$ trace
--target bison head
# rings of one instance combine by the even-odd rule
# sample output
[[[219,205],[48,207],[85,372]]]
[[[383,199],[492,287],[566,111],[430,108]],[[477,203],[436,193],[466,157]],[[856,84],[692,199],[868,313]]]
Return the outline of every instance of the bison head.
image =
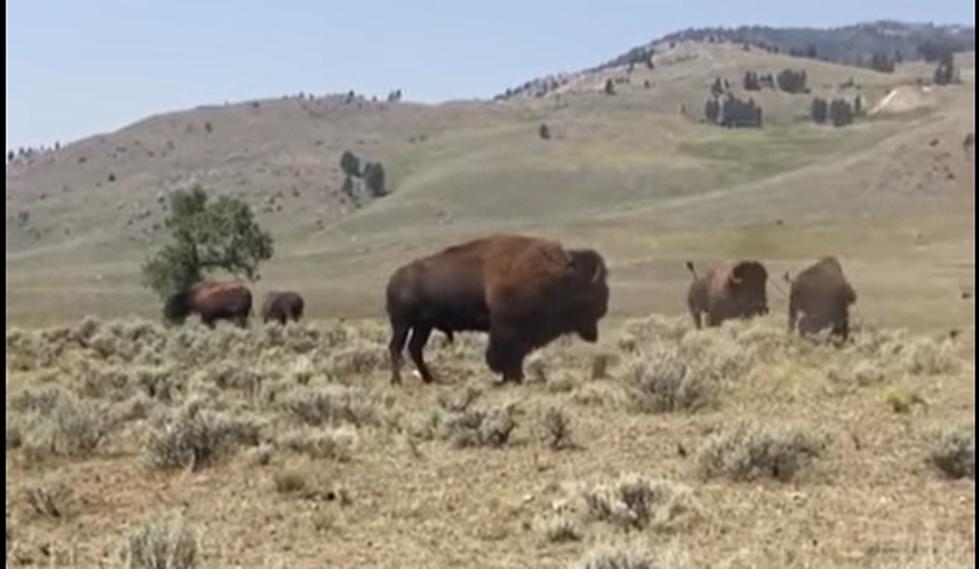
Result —
[[[766,315],[769,311],[767,301],[766,287],[768,274],[763,265],[756,261],[743,261],[734,266],[728,276],[727,287],[732,299],[736,301],[741,308],[744,315],[749,316]]]
[[[189,299],[189,295],[187,291],[183,291],[170,295],[166,300],[164,305],[163,314],[166,321],[173,323],[182,323],[190,312]]]
[[[569,250],[570,260],[568,265],[569,275],[565,292],[567,302],[563,308],[569,330],[575,332],[584,340],[591,343],[598,341],[598,322],[607,312],[610,293],[607,283],[607,270],[603,257],[593,249]]]

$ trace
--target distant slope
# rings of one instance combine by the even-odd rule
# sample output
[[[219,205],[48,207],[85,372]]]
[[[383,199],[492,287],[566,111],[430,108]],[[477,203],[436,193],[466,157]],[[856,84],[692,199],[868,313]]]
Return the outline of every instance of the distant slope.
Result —
[[[744,26],[736,28],[698,28],[672,33],[631,49],[601,64],[581,71],[532,79],[501,94],[499,98],[518,96],[540,96],[556,89],[573,78],[592,73],[631,65],[642,66],[653,56],[681,42],[725,43],[764,49],[788,55],[804,55],[815,52],[815,59],[853,65],[865,65],[874,54],[899,55],[906,61],[933,59],[940,51],[966,52],[975,50],[975,26],[919,24],[890,21],[877,21],[828,29],[810,28],[779,28],[764,26]]]
[[[276,239],[276,257],[263,268],[256,292],[287,286],[307,296],[310,317],[373,317],[383,313],[379,288],[393,269],[406,260],[459,240],[490,231],[521,231],[599,247],[609,258],[614,287],[612,315],[676,311],[688,278],[682,260],[751,255],[771,260],[774,270],[790,269],[829,250],[841,255],[870,289],[867,298],[883,297],[869,313],[896,322],[935,324],[971,315],[943,299],[975,285],[971,249],[974,179],[960,142],[974,127],[974,55],[957,56],[964,84],[941,88],[921,88],[917,80],[929,78],[934,65],[908,62],[889,74],[725,44],[682,42],[657,52],[655,69],[604,69],[575,76],[549,97],[435,105],[290,98],[200,108],[153,117],[112,133],[96,136],[6,167],[6,293],[8,322],[27,324],[61,322],[89,314],[158,316],[160,303],[140,285],[139,263],[167,237],[160,227],[167,192],[199,183],[212,192],[237,194],[249,201]],[[808,96],[769,91],[750,93],[765,108],[765,128],[729,131],[701,123],[704,98],[715,77],[727,78],[738,95],[745,70],[772,72],[788,67],[806,69],[813,90]],[[885,112],[844,129],[814,126],[807,118],[812,95],[852,98],[859,92],[869,110],[895,89],[913,90],[923,105]],[[392,194],[357,210],[340,196],[339,156],[345,149],[384,163]],[[927,280],[890,279],[900,268],[937,276]],[[601,92],[606,79],[618,79],[615,96]],[[537,135],[542,122],[550,127],[549,141]],[[914,231],[930,236],[924,245],[910,238]]]

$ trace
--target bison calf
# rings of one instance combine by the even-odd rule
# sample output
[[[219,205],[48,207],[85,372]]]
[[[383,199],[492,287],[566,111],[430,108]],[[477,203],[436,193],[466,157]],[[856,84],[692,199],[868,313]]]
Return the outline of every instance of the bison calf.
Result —
[[[425,383],[435,381],[423,358],[423,350],[433,330],[440,330],[451,338],[454,331],[477,331],[490,333],[486,361],[492,371],[502,374],[505,381],[522,381],[522,360],[533,350],[544,346],[561,335],[575,333],[590,343],[598,340],[598,322],[607,312],[609,291],[606,281],[607,270],[603,258],[593,250],[566,250],[557,242],[514,235],[495,235],[458,245],[400,267],[391,276],[386,291],[386,305],[392,329],[390,348],[392,383],[400,383],[401,354],[406,342],[411,356]]]
[[[764,266],[758,261],[742,261],[732,266],[728,265],[715,266],[702,276],[698,277],[692,262],[688,261],[687,266],[693,277],[687,296],[688,308],[698,330],[702,327],[702,315],[706,315],[707,327],[719,326],[725,320],[751,317],[768,313],[766,286],[768,274]]]
[[[304,299],[297,293],[289,291],[274,291],[267,294],[261,310],[261,317],[265,323],[274,320],[284,325],[290,320],[297,322],[301,319],[304,309]]]
[[[789,332],[793,331],[798,323],[799,334],[815,334],[831,327],[831,334],[847,340],[849,336],[849,306],[855,303],[857,299],[856,293],[844,276],[841,265],[835,257],[827,256],[798,274],[795,279],[790,279],[791,286],[789,295],[788,326]]]
[[[190,314],[198,314],[206,326],[213,327],[215,321],[222,319],[230,320],[242,327],[246,327],[252,308],[252,294],[245,285],[235,282],[205,282],[195,284],[188,289],[172,295],[165,301],[164,316],[169,322],[182,323]]]

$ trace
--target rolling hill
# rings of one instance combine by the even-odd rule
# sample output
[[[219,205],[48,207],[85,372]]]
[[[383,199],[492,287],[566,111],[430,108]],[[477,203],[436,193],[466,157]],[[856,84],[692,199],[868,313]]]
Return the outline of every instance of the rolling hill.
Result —
[[[974,127],[974,53],[957,54],[961,85],[929,86],[933,64],[909,60],[890,73],[750,49],[739,44],[682,41],[656,49],[653,67],[604,66],[576,74],[546,96],[424,105],[308,96],[210,106],[151,117],[118,131],[95,136],[6,166],[6,287],[8,324],[31,325],[70,321],[87,314],[158,316],[160,303],[140,285],[139,263],[166,238],[161,226],[168,192],[198,183],[213,192],[238,194],[248,200],[276,239],[277,256],[264,267],[256,291],[290,287],[306,295],[311,317],[376,317],[383,314],[380,292],[389,273],[399,264],[458,240],[493,231],[521,231],[599,247],[610,261],[613,281],[612,316],[683,311],[682,297],[689,278],[682,263],[743,256],[762,258],[778,276],[826,253],[839,254],[861,293],[860,316],[915,327],[972,326],[974,277],[974,166],[961,141]],[[764,128],[730,130],[703,123],[703,105],[715,78],[727,79],[734,94],[753,97],[764,109]],[[342,197],[339,158],[344,149],[384,164],[392,194],[357,209]],[[846,128],[813,125],[807,116],[813,96],[855,98],[874,111]],[[740,82],[746,71],[776,73],[783,69],[805,69],[812,92],[794,95],[772,90],[744,93]],[[549,141],[537,136],[542,122],[552,131]],[[608,79],[616,85],[614,96],[602,92]]]

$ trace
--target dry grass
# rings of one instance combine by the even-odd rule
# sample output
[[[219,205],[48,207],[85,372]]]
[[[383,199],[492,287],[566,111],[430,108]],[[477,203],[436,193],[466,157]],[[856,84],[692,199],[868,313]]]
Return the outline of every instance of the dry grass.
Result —
[[[71,493],[70,488],[60,479],[53,477],[48,477],[28,487],[26,493],[27,501],[37,514],[53,518],[62,518],[67,515]]]
[[[580,560],[569,567],[573,569],[687,569],[692,566],[686,553],[679,545],[672,543],[654,548],[638,540],[620,541],[600,545],[593,548]]]
[[[627,323],[620,343],[612,335],[597,351],[578,342],[562,342],[534,356],[536,379],[520,386],[500,386],[485,370],[480,339],[461,335],[453,345],[433,341],[429,358],[452,385],[390,387],[385,366],[346,367],[341,376],[334,354],[350,341],[362,354],[384,349],[387,340],[383,324],[305,324],[291,327],[207,330],[195,324],[167,330],[149,323],[87,321],[71,328],[17,333],[7,352],[31,363],[8,379],[8,494],[35,497],[8,504],[8,527],[17,526],[12,558],[36,560],[48,542],[80,543],[103,551],[130,519],[163,504],[182,503],[219,547],[197,549],[199,565],[304,566],[329,562],[341,567],[371,565],[442,566],[446,558],[411,544],[433,538],[463,566],[562,567],[579,562],[601,542],[613,544],[592,563],[650,562],[653,567],[685,567],[682,554],[670,557],[660,538],[679,538],[696,566],[715,566],[736,555],[760,567],[792,566],[789,556],[854,568],[884,561],[904,531],[893,524],[935,519],[930,503],[940,498],[950,512],[942,515],[945,532],[957,547],[966,543],[973,478],[955,484],[913,466],[924,458],[965,471],[968,437],[927,438],[922,421],[940,410],[960,419],[971,391],[971,365],[941,340],[870,327],[860,329],[851,345],[836,348],[785,335],[781,322],[764,320],[697,332],[682,318],[650,317]],[[71,497],[63,501],[53,486],[40,487],[36,474],[38,432],[59,432],[56,453],[41,445]],[[61,452],[87,428],[54,429],[58,412],[110,426],[88,452]],[[928,399],[928,412],[894,416],[881,403],[881,393],[892,386],[910,389]],[[899,356],[913,344],[915,351],[957,358],[953,364],[913,367]],[[692,381],[711,386],[711,405],[683,405],[680,386]],[[665,390],[642,389],[644,379],[667,376],[671,366],[682,370],[683,382],[655,382]],[[657,536],[634,552],[618,540],[627,535]],[[823,452],[823,439],[812,425],[832,426],[832,453]],[[854,548],[876,552],[851,562],[833,552]],[[826,476],[807,481],[813,461],[827,462]],[[741,482],[774,477],[801,484],[749,485]],[[767,535],[768,550],[743,549],[757,535]],[[255,520],[274,520],[275,534],[258,530]],[[673,403],[646,415],[654,396]],[[29,358],[48,352],[59,354],[44,366]],[[935,443],[924,448],[906,444],[910,435]],[[590,380],[598,352],[608,361]],[[553,387],[564,377],[574,378],[570,391]],[[78,560],[91,564],[99,557],[80,550]],[[87,523],[74,525],[78,505]],[[881,491],[901,500],[880,502]]]
[[[160,519],[150,519],[131,529],[124,538],[120,554],[122,565],[125,569],[193,569],[201,565],[201,551],[200,538],[194,529],[189,526],[182,516],[173,515],[168,518]]]

